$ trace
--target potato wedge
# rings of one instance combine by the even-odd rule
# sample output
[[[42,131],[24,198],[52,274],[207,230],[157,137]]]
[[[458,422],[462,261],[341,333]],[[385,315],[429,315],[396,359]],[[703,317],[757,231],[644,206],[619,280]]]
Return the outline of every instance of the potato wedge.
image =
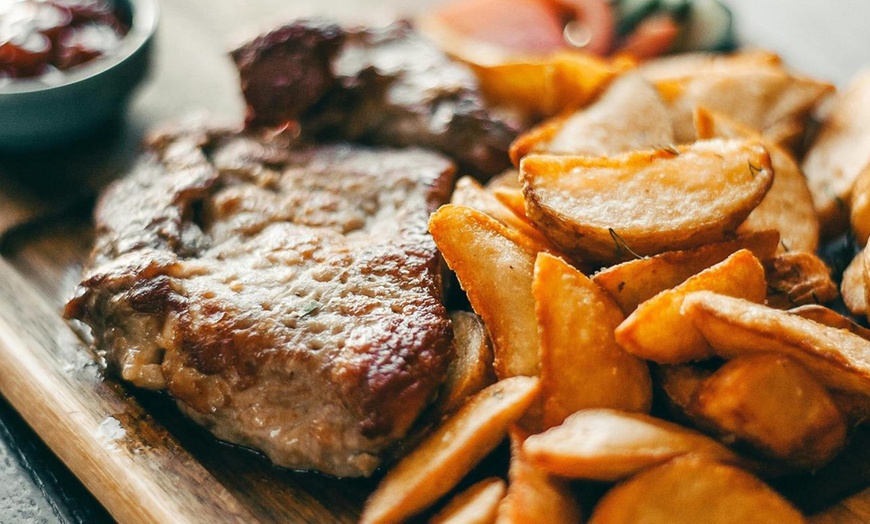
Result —
[[[430,520],[430,524],[491,524],[495,522],[497,511],[506,491],[506,484],[501,478],[494,477],[480,481],[453,497],[449,503]]]
[[[682,457],[644,472],[610,490],[597,505],[588,524],[694,524],[702,522],[706,524],[802,524],[806,522],[802,515],[778,494],[754,476],[736,467],[717,463],[702,457]]]
[[[545,427],[551,427],[562,423],[567,416],[581,409],[596,408],[610,408],[628,411],[649,412],[652,400],[652,387],[647,363],[625,352],[615,341],[613,331],[624,318],[622,312],[603,291],[584,275],[560,259],[546,253],[540,253],[537,257],[532,287],[540,337],[543,420]]]
[[[524,220],[528,221],[525,209],[525,200],[520,187],[515,188],[501,187],[492,189],[492,193],[495,198],[505,206],[515,213],[519,217]]]
[[[640,413],[629,413],[605,409],[582,410],[567,418],[564,423],[541,434],[528,437],[522,449],[532,464],[553,474],[571,478],[606,481],[613,481],[628,477],[650,467],[667,461],[675,457],[688,454],[702,455],[727,462],[736,462],[740,460],[734,453],[714,440],[693,430]]]
[[[480,87],[487,98],[497,104],[515,108],[532,115],[550,116],[585,105],[595,98],[613,78],[633,65],[630,61],[623,60],[609,61],[581,51],[566,51],[555,53],[547,57],[521,60],[488,61],[460,52],[459,56],[471,66],[480,81]]]
[[[867,288],[864,273],[864,252],[860,251],[855,256],[843,273],[840,290],[844,303],[849,312],[858,316],[864,316],[868,314],[867,299]]]
[[[706,245],[691,250],[666,252],[652,257],[628,261],[602,270],[591,277],[593,281],[611,295],[626,315],[631,314],[639,304],[666,290],[677,286],[690,277],[722,261],[735,252],[741,249],[748,249],[760,260],[765,260],[773,256],[779,244],[780,234],[775,231],[757,231],[741,234],[734,240]]]
[[[468,399],[496,381],[493,366],[493,352],[483,321],[476,314],[463,311],[454,311],[449,314],[453,325],[455,356],[447,369],[447,376],[436,405],[436,411],[441,414],[452,413],[461,407]]]
[[[521,136],[511,145],[510,154],[515,165],[519,165],[520,159],[530,153],[561,154],[592,156],[606,156],[632,151],[649,149],[674,143],[674,137],[668,108],[653,85],[638,75],[627,74],[614,81],[598,100],[586,108],[569,116],[560,116]]]
[[[798,119],[802,122],[820,102],[835,89],[831,84],[791,74],[783,68],[767,66],[742,66],[690,75],[681,78],[658,82],[657,87],[662,91],[669,93],[675,136],[679,143],[689,142],[696,138],[693,123],[693,110],[700,106],[725,114],[738,121],[751,124],[765,134],[767,129],[784,120]]]
[[[824,306],[811,304],[802,306],[788,310],[788,313],[823,324],[830,327],[847,330],[867,340],[870,340],[870,330],[856,323],[852,320]]]
[[[721,262],[695,275],[673,289],[664,291],[640,305],[628,318],[617,327],[614,333],[617,343],[630,354],[659,363],[674,364],[709,358],[714,353],[700,333],[688,318],[683,317],[680,311],[684,299],[688,294],[702,290],[712,291],[757,302],[763,302],[766,291],[764,270],[760,262],[747,250],[740,250]]]
[[[830,114],[824,122],[818,135],[805,156],[802,166],[812,192],[815,206],[821,222],[823,235],[830,237],[845,230],[849,222],[849,203],[854,183],[863,170],[870,164],[870,70],[856,76],[843,91],[838,94]]]
[[[763,198],[773,179],[769,156],[758,142],[714,140],[654,151],[634,152],[610,158],[568,157],[529,154],[521,162],[521,174],[529,219],[557,246],[584,261],[606,264],[628,259],[635,255],[654,255],[668,250],[692,248],[712,242],[725,240]]]
[[[687,411],[701,426],[710,429],[730,442],[735,439],[747,444],[767,457],[783,461],[796,467],[812,469],[820,467],[830,461],[843,447],[846,435],[845,420],[827,391],[806,369],[788,356],[773,352],[739,357],[727,363],[702,383],[693,396]]]
[[[538,345],[537,326],[531,289],[534,262],[539,247],[529,243],[526,238],[483,213],[466,207],[445,205],[430,217],[429,229],[448,266],[455,272],[462,287],[466,292],[472,307],[482,318],[493,341],[495,371],[499,378],[521,375],[537,375],[540,361]]]
[[[526,220],[524,212],[520,217],[511,209],[506,206],[492,194],[484,189],[477,181],[470,177],[466,176],[458,180],[451,199],[451,204],[468,207],[482,212],[494,218],[506,226],[527,237],[532,244],[536,245],[539,250],[544,250],[550,248],[550,242]]]
[[[839,296],[837,287],[831,276],[831,270],[819,257],[814,254],[806,252],[788,252],[779,254],[764,262],[765,273],[768,287],[767,302],[769,306],[781,309],[788,309],[800,305],[825,303],[835,299]]]
[[[778,55],[770,51],[758,49],[753,49],[726,55],[718,53],[701,52],[695,53],[684,53],[660,57],[641,64],[637,69],[637,73],[651,82],[667,81],[710,73],[728,72],[737,68],[770,67],[778,68],[782,61]]]
[[[390,470],[366,502],[361,517],[361,523],[368,524],[397,522],[422,511],[452,489],[471,469],[503,440],[510,425],[518,420],[537,396],[540,388],[538,379],[529,377],[513,377],[494,384],[476,395],[455,414],[437,428],[419,445]]]
[[[870,342],[846,330],[834,328],[775,309],[738,299],[704,291],[694,293],[686,297],[683,304],[683,314],[689,317],[717,354],[727,359],[759,352],[776,352],[790,356],[806,367],[818,381],[827,387],[870,396]]]
[[[688,407],[696,391],[704,380],[714,372],[698,365],[686,364],[678,365],[664,365],[653,367],[653,374],[654,382],[661,392],[668,410],[672,416],[682,421],[688,420]]]
[[[813,253],[817,250],[819,241],[819,223],[816,215],[812,197],[805,178],[798,166],[789,153],[775,143],[763,139],[763,145],[770,155],[772,165],[775,175],[771,188],[758,206],[750,214],[740,227],[749,230],[765,230],[774,229],[780,232],[782,245],[786,251],[802,251]],[[694,116],[695,129],[699,139],[724,138],[761,138],[761,133],[722,114],[702,108],[696,108]]]
[[[518,189],[522,188],[519,178],[519,173],[517,169],[511,168],[491,178],[485,185],[485,189],[493,193],[497,188]]]
[[[507,495],[502,501],[498,510],[497,524],[525,524],[538,523],[545,524],[558,522],[565,524],[579,524],[582,520],[582,512],[579,504],[566,481],[541,470],[529,463],[522,450],[526,435],[520,430],[515,428],[510,431],[511,443],[511,456],[509,470],[509,485]]]
[[[870,162],[863,169],[856,179],[851,193],[850,204],[850,221],[854,238],[860,246],[864,246],[867,242],[870,235]]]

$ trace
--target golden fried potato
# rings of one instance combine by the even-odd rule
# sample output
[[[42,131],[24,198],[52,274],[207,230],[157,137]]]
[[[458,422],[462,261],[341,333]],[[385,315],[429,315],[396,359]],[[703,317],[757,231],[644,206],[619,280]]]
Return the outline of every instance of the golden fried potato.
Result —
[[[494,193],[498,188],[513,189],[521,189],[522,187],[519,178],[519,170],[512,168],[510,168],[493,177],[486,182],[485,189]]]
[[[449,503],[430,520],[430,524],[494,524],[497,512],[506,491],[506,486],[502,479],[494,477],[480,481],[453,497]]]
[[[765,261],[764,265],[768,288],[767,301],[769,306],[781,309],[788,309],[800,305],[825,303],[835,299],[839,296],[836,284],[832,279],[830,268],[815,254],[804,252],[788,252],[779,254],[772,258]]]
[[[519,216],[511,209],[506,206],[491,193],[487,191],[473,178],[466,176],[458,180],[453,194],[451,198],[451,204],[468,207],[482,212],[494,218],[503,224],[528,238],[530,242],[536,245],[539,251],[550,248],[550,243],[539,231],[529,224],[524,213]]]
[[[726,55],[720,53],[698,52],[663,56],[643,63],[637,69],[637,73],[651,82],[658,82],[679,79],[691,76],[698,76],[709,73],[729,72],[735,69],[758,67],[780,67],[782,60],[778,55],[770,51],[753,49]]]
[[[721,262],[695,275],[673,289],[666,290],[643,303],[623,322],[616,329],[614,335],[619,345],[632,355],[659,363],[674,364],[709,358],[714,353],[688,318],[683,317],[680,311],[684,299],[688,294],[702,290],[712,291],[757,302],[763,302],[766,291],[764,270],[760,262],[747,250],[740,250]]]
[[[391,469],[366,501],[361,518],[362,524],[390,523],[403,520],[422,511],[452,489],[471,469],[503,440],[509,427],[521,417],[538,395],[539,389],[538,379],[529,377],[513,377],[496,383],[476,395],[455,414],[438,427],[418,446]]]
[[[610,61],[582,51],[561,51],[542,58],[516,58],[491,61],[453,50],[458,57],[469,64],[479,80],[481,89],[486,97],[495,104],[515,108],[528,114],[539,116],[550,116],[585,105],[595,98],[613,78],[633,66],[632,62],[625,60]]]
[[[870,399],[863,395],[838,391],[831,391],[832,400],[837,407],[839,411],[846,419],[850,427],[854,427],[864,423],[870,420]]]
[[[634,255],[651,255],[674,249],[686,249],[722,240],[738,226],[761,200],[772,183],[773,175],[768,154],[758,142],[712,140],[676,148],[630,153],[610,158],[528,155],[521,162],[521,174],[528,216],[546,236],[565,252],[582,260],[604,264],[625,260]]]
[[[775,175],[771,188],[760,203],[740,227],[747,230],[765,230],[774,229],[780,232],[782,245],[786,251],[802,251],[813,253],[817,250],[819,241],[819,224],[808,185],[796,162],[786,150],[771,141],[763,140],[763,145],[770,155],[772,167]],[[695,127],[699,139],[724,138],[761,138],[761,133],[722,114],[710,111],[705,108],[696,108],[694,116]]]
[[[530,153],[561,154],[592,156],[606,156],[632,151],[649,149],[674,143],[674,137],[668,109],[655,87],[638,75],[627,74],[614,81],[607,90],[597,101],[586,108],[569,116],[560,116],[521,136],[512,144],[510,152],[512,159],[517,166],[521,158]]]
[[[826,464],[843,448],[846,435],[845,420],[825,388],[802,366],[788,356],[772,352],[739,357],[727,363],[701,384],[694,394],[687,411],[698,423],[731,441],[735,438],[767,456],[801,468],[814,469]]]
[[[495,382],[496,378],[493,369],[493,352],[483,321],[476,314],[463,311],[450,312],[454,335],[455,356],[448,367],[447,376],[436,405],[436,411],[442,414],[451,413],[463,406],[467,399]]]
[[[844,303],[851,314],[859,316],[864,316],[868,314],[867,299],[867,293],[864,272],[864,252],[860,251],[855,256],[843,273],[840,290]]]
[[[701,106],[726,115],[738,121],[751,124],[766,135],[768,128],[786,120],[797,119],[802,122],[822,100],[835,89],[831,84],[808,78],[797,76],[780,67],[758,65],[740,66],[688,75],[684,77],[658,81],[656,85],[669,98],[676,140],[681,143],[692,141],[695,137],[693,122],[693,112],[696,107]]]
[[[727,462],[740,462],[739,458],[731,451],[714,440],[693,430],[640,413],[629,413],[606,409],[581,410],[567,418],[564,423],[541,434],[528,437],[522,449],[532,464],[555,475],[573,478],[606,481],[613,481],[628,477],[650,467],[667,461],[675,457],[688,454],[702,455]]]
[[[683,420],[688,419],[687,410],[696,390],[700,387],[701,383],[713,373],[711,370],[690,364],[679,364],[677,365],[664,365],[653,367],[653,374],[654,382],[660,390],[670,414],[676,418]]]
[[[515,428],[510,431],[511,443],[511,456],[509,470],[509,484],[507,496],[503,500],[498,509],[497,524],[559,523],[568,524],[579,524],[582,520],[582,512],[579,504],[566,481],[541,470],[529,463],[522,450],[526,435],[520,430]]]
[[[788,313],[823,324],[830,327],[847,330],[865,339],[870,340],[870,330],[862,326],[832,310],[824,306],[811,304],[802,306],[788,310]]]
[[[870,236],[870,161],[856,178],[851,194],[850,201],[850,221],[854,237],[860,246],[864,246]]]
[[[818,135],[805,156],[802,166],[812,192],[816,209],[821,221],[823,235],[831,237],[845,230],[849,222],[849,211],[848,206],[855,181],[870,162],[870,76],[870,71],[865,71],[855,77],[845,89],[838,94],[830,114],[824,122]]]
[[[661,292],[679,285],[688,278],[722,261],[735,252],[741,249],[748,249],[760,260],[765,260],[773,256],[779,244],[780,234],[775,231],[755,231],[741,234],[734,240],[705,245],[691,250],[666,252],[650,257],[628,261],[602,270],[592,276],[592,280],[611,295],[626,315],[631,314],[639,304],[651,298]]]
[[[790,356],[806,367],[818,381],[829,388],[870,396],[870,341],[843,329],[834,328],[778,310],[743,300],[705,291],[690,294],[684,300],[682,313],[690,318],[716,353],[726,359],[759,352],[776,352]]]
[[[430,217],[429,229],[448,266],[455,272],[460,284],[467,294],[472,307],[482,318],[491,336],[495,358],[494,363],[497,376],[503,378],[519,375],[537,375],[539,368],[537,325],[531,288],[535,257],[539,246],[528,242],[526,238],[483,213],[466,207],[447,205],[442,207]]]
[[[682,457],[644,472],[612,489],[599,501],[588,524],[772,524],[802,524],[806,522],[802,515],[778,494],[754,476],[736,467],[717,463],[702,457]]]
[[[613,329],[624,319],[622,312],[603,291],[584,275],[560,259],[546,253],[540,253],[537,258],[532,288],[539,327],[541,358],[541,372],[543,419],[546,428],[561,424],[567,416],[581,409],[596,408],[610,408],[628,411],[649,412],[652,400],[652,387],[648,368],[645,362],[627,353],[615,342]]]

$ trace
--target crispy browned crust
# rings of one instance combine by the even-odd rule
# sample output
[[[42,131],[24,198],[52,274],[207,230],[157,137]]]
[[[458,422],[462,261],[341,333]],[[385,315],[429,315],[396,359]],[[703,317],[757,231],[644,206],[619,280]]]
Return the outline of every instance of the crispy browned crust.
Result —
[[[97,241],[82,282],[65,312],[91,326],[98,349],[104,351],[111,370],[137,386],[169,390],[185,412],[223,439],[262,449],[279,465],[322,471],[341,476],[372,474],[383,455],[404,435],[444,379],[453,335],[442,302],[437,250],[426,229],[429,213],[448,198],[454,171],[449,161],[422,150],[376,150],[344,145],[292,150],[284,137],[264,138],[229,130],[190,128],[155,135],[135,171],[105,192],[96,209]]]

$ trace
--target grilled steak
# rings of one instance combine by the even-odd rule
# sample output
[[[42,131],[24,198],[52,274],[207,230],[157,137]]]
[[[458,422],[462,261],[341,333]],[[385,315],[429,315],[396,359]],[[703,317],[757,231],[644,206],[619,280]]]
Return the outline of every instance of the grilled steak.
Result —
[[[235,51],[233,55],[239,69],[243,92],[248,104],[248,125],[253,126],[281,126],[291,122],[300,124],[302,131],[317,140],[343,140],[393,146],[421,146],[441,151],[457,161],[463,169],[485,178],[510,167],[507,152],[522,123],[486,107],[473,72],[465,65],[452,60],[405,22],[378,29],[345,29],[331,22],[302,20],[263,35]]]
[[[429,213],[448,198],[453,176],[452,164],[439,155],[418,149],[394,150],[341,145],[294,150],[281,135],[265,138],[229,130],[189,128],[155,135],[134,172],[109,188],[96,208],[97,241],[82,282],[65,313],[91,326],[98,349],[104,352],[111,370],[139,387],[169,390],[183,411],[222,439],[260,449],[279,465],[345,476],[370,475],[383,457],[403,436],[442,382],[451,352],[452,333],[441,298],[437,250],[426,229]]]

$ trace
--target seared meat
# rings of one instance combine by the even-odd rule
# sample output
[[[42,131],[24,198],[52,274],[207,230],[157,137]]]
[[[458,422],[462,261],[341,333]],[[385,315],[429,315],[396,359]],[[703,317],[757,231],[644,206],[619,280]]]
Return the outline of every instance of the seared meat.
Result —
[[[426,231],[429,213],[448,198],[453,176],[452,164],[438,155],[416,149],[392,150],[343,145],[294,150],[280,136],[267,139],[226,130],[185,130],[155,135],[134,173],[111,186],[96,208],[97,242],[83,280],[65,313],[91,325],[98,349],[104,351],[111,370],[139,387],[169,390],[182,410],[222,439],[261,449],[277,464],[346,476],[370,475],[383,457],[402,437],[442,383],[451,353],[452,331],[441,300],[441,286],[436,247]]]
[[[461,167],[486,179],[510,166],[507,150],[520,129],[520,121],[499,114],[485,105],[474,74],[468,67],[449,58],[431,42],[420,35],[407,23],[398,23],[381,29],[344,29],[332,22],[299,20],[256,39],[232,53],[240,72],[243,92],[248,102],[248,126],[281,126],[291,122],[300,124],[303,133],[318,139],[339,139],[383,145],[400,146],[416,145],[441,151],[459,162]]]

